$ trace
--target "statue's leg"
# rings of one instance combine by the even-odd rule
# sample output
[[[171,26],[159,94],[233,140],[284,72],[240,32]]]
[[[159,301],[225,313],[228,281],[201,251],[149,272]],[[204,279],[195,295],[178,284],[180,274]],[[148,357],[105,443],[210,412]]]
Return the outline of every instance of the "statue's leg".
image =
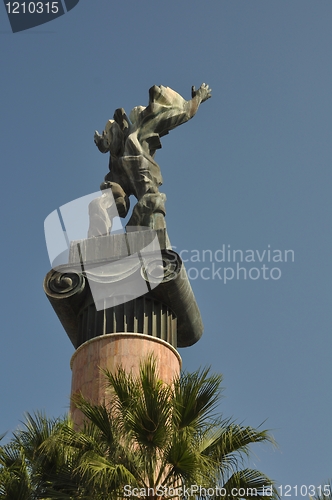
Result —
[[[134,194],[138,201],[134,208],[132,215],[127,226],[143,226],[155,229],[163,229],[166,227],[164,218],[166,213],[165,208],[165,204],[166,196],[158,191],[161,183],[161,179],[160,170],[157,164],[142,155],[136,156],[126,156],[122,158],[118,165],[122,167],[122,171],[129,183],[130,191]]]
[[[166,229],[165,218],[165,207],[166,195],[162,193],[158,192],[159,193],[147,193],[139,200],[135,206],[131,217],[127,225],[128,226],[142,226],[149,227],[156,230],[159,229]]]

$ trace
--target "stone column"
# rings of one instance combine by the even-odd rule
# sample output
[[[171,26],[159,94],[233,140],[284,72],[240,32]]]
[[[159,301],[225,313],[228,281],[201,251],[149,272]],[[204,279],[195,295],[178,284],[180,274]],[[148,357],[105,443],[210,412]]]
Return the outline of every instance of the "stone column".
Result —
[[[106,379],[100,369],[106,369],[113,372],[120,366],[134,374],[138,373],[140,363],[150,355],[155,358],[161,379],[169,384],[180,373],[181,359],[176,347],[184,347],[194,344],[201,336],[203,327],[199,311],[184,267],[178,255],[166,247],[165,233],[158,234],[161,250],[158,266],[154,255],[141,253],[147,242],[140,233],[131,235],[130,246],[123,235],[102,236],[72,243],[68,263],[50,271],[43,280],[45,292],[76,350],[71,360],[72,376],[72,394],[81,393],[94,404],[107,402]],[[71,404],[71,414],[77,427],[82,424],[82,414]],[[125,266],[123,259],[137,256],[141,259],[125,261]],[[146,293],[138,294],[143,290],[142,286],[146,286]]]

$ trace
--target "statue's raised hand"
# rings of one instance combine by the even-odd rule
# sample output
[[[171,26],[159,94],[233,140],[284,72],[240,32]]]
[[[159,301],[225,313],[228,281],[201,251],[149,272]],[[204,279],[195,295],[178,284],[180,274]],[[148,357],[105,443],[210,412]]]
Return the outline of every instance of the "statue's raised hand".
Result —
[[[109,151],[109,146],[110,146],[108,138],[105,134],[105,131],[103,131],[102,135],[97,131],[95,131],[94,136],[94,141],[99,150],[103,153],[105,153]]]
[[[212,89],[206,84],[204,83],[203,82],[199,89],[196,90],[194,86],[192,86],[192,91],[191,93],[193,98],[197,96],[201,99],[201,102],[203,102],[210,98],[211,96]]]

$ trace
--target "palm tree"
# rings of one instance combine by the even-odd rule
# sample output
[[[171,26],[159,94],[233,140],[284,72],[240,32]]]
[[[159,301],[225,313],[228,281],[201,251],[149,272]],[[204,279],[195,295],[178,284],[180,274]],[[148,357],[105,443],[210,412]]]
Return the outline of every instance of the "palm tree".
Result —
[[[77,450],[64,445],[59,437],[64,429],[72,427],[68,418],[58,419],[48,419],[43,413],[38,413],[34,416],[27,414],[23,429],[16,431],[8,444],[0,447],[0,499],[7,500],[48,500],[52,498],[63,499],[81,498],[79,495],[80,491],[79,476],[76,472],[79,457]]]
[[[116,374],[105,371],[111,396],[109,405],[92,405],[81,396],[75,397],[75,403],[89,421],[81,432],[73,433],[67,443],[80,449],[82,454],[79,469],[85,481],[95,492],[100,491],[100,498],[136,498],[139,492],[142,497],[154,499],[172,494],[185,497],[226,496],[232,499],[249,498],[256,494],[261,498],[270,497],[271,491],[277,496],[270,479],[261,472],[247,468],[242,468],[243,460],[249,453],[251,444],[261,442],[275,443],[267,431],[239,425],[230,420],[215,415],[216,406],[220,401],[222,376],[211,375],[208,369],[189,374],[183,374],[171,385],[164,384],[158,377],[155,361],[150,358],[141,364],[139,376],[135,377],[120,368]],[[269,485],[270,490],[268,495],[266,489]]]
[[[262,499],[270,498],[272,481],[261,472],[244,467],[244,460],[249,454],[251,444],[261,442],[275,443],[267,431],[243,426],[215,414],[221,392],[220,385],[222,379],[220,375],[211,375],[208,369],[189,374],[183,374],[169,386],[159,379],[155,361],[150,358],[141,364],[139,375],[133,376],[120,368],[115,374],[105,371],[110,393],[110,404],[93,405],[81,396],[76,396],[75,403],[85,416],[83,429],[75,430],[71,421],[67,419],[48,420],[44,415],[28,416],[23,430],[17,431],[8,445],[0,447],[0,500],[72,500],[77,499],[91,500],[136,499],[140,497],[156,500],[163,497],[215,498],[227,496],[230,500],[257,496]],[[276,489],[272,496],[277,497]]]

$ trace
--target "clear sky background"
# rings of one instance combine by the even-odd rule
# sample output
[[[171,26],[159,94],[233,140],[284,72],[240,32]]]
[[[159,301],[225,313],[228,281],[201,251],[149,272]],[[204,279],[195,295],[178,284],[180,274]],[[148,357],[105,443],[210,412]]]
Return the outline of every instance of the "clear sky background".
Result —
[[[332,253],[331,218],[332,100],[332,3],[328,0],[224,0],[155,2],[148,0],[118,2],[82,0],[71,12],[45,25],[12,35],[4,6],[0,6],[1,103],[1,279],[0,432],[15,430],[25,411],[44,410],[50,416],[59,416],[68,410],[71,379],[69,362],[74,350],[43,291],[41,282],[50,268],[43,231],[44,218],[59,206],[97,190],[108,169],[108,157],[99,152],[93,142],[94,129],[102,130],[116,108],[124,107],[128,113],[135,106],[148,104],[148,90],[153,84],[169,86],[189,100],[191,87],[206,82],[213,88],[213,97],[202,105],[194,119],[162,138],[163,148],[156,156],[165,180],[161,190],[167,194],[167,226],[172,243],[185,258],[203,256],[203,250],[211,250],[214,262],[186,262],[192,282],[206,331],[197,345],[180,351],[185,370],[211,365],[213,372],[223,372],[225,392],[220,411],[254,427],[262,423],[274,433],[279,449],[256,445],[251,463],[283,485],[320,485],[332,476],[331,375],[332,321],[331,292]],[[276,267],[281,271],[280,279],[255,279],[232,279],[225,284],[213,271],[236,266],[235,262],[217,262],[214,253],[224,248],[266,252],[263,262],[244,262],[247,273],[254,267]],[[294,262],[268,262],[267,249],[294,250]]]

